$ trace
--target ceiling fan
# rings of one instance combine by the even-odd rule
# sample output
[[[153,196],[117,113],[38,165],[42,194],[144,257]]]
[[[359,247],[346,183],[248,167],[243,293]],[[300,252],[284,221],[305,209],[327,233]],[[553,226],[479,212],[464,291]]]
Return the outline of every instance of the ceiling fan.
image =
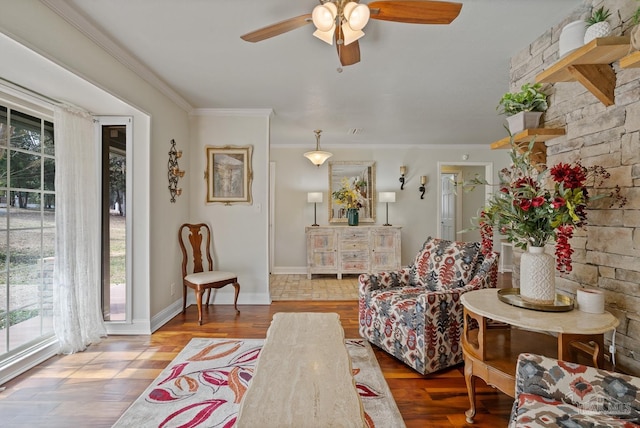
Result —
[[[462,7],[461,3],[425,0],[387,0],[373,1],[368,4],[360,3],[350,0],[320,0],[320,4],[310,13],[291,18],[242,35],[242,39],[249,42],[258,42],[294,30],[313,22],[317,30],[312,34],[330,45],[335,41],[341,66],[351,65],[360,61],[360,51],[358,39],[365,34],[362,30],[370,18],[380,20],[420,24],[449,24],[458,16]]]

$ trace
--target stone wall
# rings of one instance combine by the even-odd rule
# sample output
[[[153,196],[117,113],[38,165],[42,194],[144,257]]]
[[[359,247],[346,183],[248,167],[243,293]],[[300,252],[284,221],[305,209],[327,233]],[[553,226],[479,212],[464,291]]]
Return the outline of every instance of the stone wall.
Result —
[[[611,209],[604,202],[588,211],[588,228],[576,232],[571,242],[575,252],[572,274],[556,276],[556,285],[561,291],[574,295],[577,287],[591,287],[601,289],[606,295],[606,308],[621,321],[615,336],[617,368],[640,376],[640,69],[621,69],[616,61],[613,66],[617,76],[614,105],[606,107],[578,82],[548,84],[544,89],[549,95],[549,108],[543,118],[545,128],[565,128],[566,136],[547,141],[547,165],[580,160],[584,166],[601,165],[613,175],[609,183],[618,184],[629,201],[622,209]],[[558,60],[558,40],[562,27],[571,21],[589,16],[591,8],[603,6],[611,11],[612,15],[608,20],[613,29],[612,35],[628,35],[633,24],[631,17],[640,3],[629,0],[586,0],[584,6],[549,30],[512,58],[510,68],[510,91],[518,90],[522,84],[535,81],[535,76]],[[513,278],[517,281],[519,269],[515,268]],[[548,245],[547,252],[553,254],[553,245]],[[605,337],[609,344],[613,335],[609,334]]]

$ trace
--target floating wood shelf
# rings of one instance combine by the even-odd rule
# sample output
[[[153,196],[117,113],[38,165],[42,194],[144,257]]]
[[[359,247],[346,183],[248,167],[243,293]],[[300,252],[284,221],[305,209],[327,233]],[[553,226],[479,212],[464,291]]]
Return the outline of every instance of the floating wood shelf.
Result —
[[[550,83],[578,81],[588,90],[596,96],[604,105],[609,106],[614,104],[614,92],[616,81],[616,76],[611,64],[626,55],[629,51],[630,36],[609,37],[597,38],[572,52],[536,76],[536,83]]]
[[[531,129],[526,129],[514,135],[512,140],[516,143],[530,142],[534,137],[536,142],[543,142],[553,138],[556,138],[565,134],[565,129],[545,128],[529,128]],[[491,144],[491,149],[510,148],[511,137],[506,137]]]
[[[534,145],[531,154],[531,158],[534,163],[542,165],[546,164],[546,148],[545,141],[565,135],[565,129],[547,128],[530,128],[513,135],[513,140],[522,152],[527,148],[529,143],[534,139]],[[506,137],[495,142],[490,145],[491,149],[502,149],[511,148],[511,137]]]
[[[620,64],[621,68],[640,68],[640,51],[636,51],[620,59]]]

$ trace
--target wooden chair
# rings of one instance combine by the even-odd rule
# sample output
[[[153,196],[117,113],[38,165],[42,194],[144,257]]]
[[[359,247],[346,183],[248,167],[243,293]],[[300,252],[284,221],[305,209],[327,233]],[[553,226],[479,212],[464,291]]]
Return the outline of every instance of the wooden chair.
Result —
[[[213,262],[210,251],[211,245],[211,232],[209,227],[206,223],[192,224],[187,223],[180,226],[178,237],[183,256],[182,266],[183,286],[183,315],[186,311],[187,287],[192,288],[195,293],[197,304],[199,325],[202,325],[202,302],[204,291],[207,291],[206,305],[209,305],[211,289],[218,289],[230,284],[234,285],[235,291],[234,307],[238,314],[237,301],[240,289],[236,274],[232,272],[217,271],[213,269]],[[205,256],[208,263],[208,270],[204,270],[204,264]],[[188,239],[189,245],[185,245]]]

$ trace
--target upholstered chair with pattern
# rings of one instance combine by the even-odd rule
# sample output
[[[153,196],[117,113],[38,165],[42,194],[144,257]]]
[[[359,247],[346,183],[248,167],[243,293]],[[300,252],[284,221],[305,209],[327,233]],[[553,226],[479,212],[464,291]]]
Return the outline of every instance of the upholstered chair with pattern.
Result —
[[[485,288],[496,288],[497,282],[498,254],[491,251],[482,251],[480,242],[459,242],[428,238],[413,264],[398,271],[377,273],[373,275],[363,274],[359,276],[359,331],[361,336],[422,374],[434,372],[463,362],[461,339],[463,328],[463,309],[459,296],[469,291]]]
[[[510,421],[510,428],[521,427],[637,427],[640,423],[640,378],[578,364],[566,362],[538,355],[526,353],[519,356],[516,371],[516,395]]]

